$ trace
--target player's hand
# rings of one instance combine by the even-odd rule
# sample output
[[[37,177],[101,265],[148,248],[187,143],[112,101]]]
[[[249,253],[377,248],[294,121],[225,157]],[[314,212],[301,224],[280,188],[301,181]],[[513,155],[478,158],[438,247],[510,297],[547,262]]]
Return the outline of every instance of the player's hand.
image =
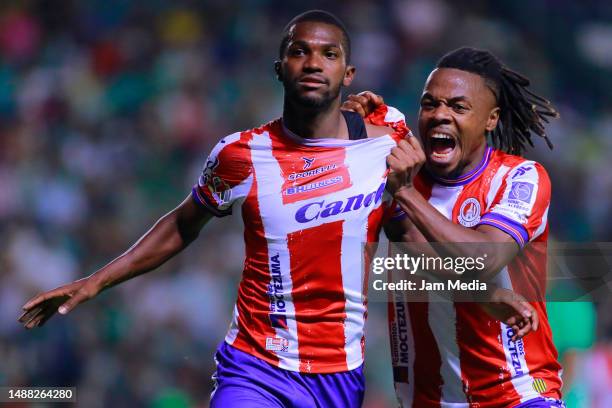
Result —
[[[537,312],[529,302],[525,298],[511,290],[497,287],[493,289],[489,302],[479,304],[488,314],[509,326],[513,329],[514,333],[511,341],[517,341],[532,331],[537,331],[539,324],[539,318]]]
[[[419,141],[412,135],[407,138],[400,141],[397,146],[392,149],[387,159],[387,165],[389,169],[389,173],[387,177],[387,189],[391,194],[395,194],[399,190],[404,187],[411,187],[414,179],[425,161],[425,155]]]
[[[27,302],[23,307],[24,312],[20,317],[18,321],[23,324],[26,329],[30,329],[41,326],[57,312],[63,314],[67,314],[79,304],[97,295],[100,291],[96,284],[90,278],[85,278],[49,291],[38,294]]]
[[[341,109],[350,111],[354,111],[363,117],[366,117],[380,106],[384,104],[383,96],[377,95],[370,91],[365,91],[356,95],[352,94],[348,96],[348,100],[342,104]]]

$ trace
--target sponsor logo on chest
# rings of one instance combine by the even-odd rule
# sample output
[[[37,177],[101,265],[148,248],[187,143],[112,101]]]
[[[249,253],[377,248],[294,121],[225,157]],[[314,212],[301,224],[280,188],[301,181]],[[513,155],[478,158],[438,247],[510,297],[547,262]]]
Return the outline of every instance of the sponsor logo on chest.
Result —
[[[352,212],[364,208],[375,207],[382,199],[385,187],[385,183],[381,183],[378,189],[367,194],[359,194],[348,197],[341,200],[333,201],[328,201],[324,199],[307,203],[299,208],[295,214],[295,220],[300,223],[307,223],[318,219],[332,217],[341,214]]]

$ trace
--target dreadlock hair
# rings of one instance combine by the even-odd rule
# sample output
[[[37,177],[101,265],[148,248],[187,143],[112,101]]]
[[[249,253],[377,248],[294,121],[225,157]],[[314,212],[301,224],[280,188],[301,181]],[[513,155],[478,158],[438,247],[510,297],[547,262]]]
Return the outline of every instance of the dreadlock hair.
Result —
[[[346,56],[345,61],[348,65],[350,63],[351,49],[351,44],[350,37],[346,28],[342,21],[332,13],[322,10],[310,10],[296,16],[284,27],[281,42],[279,49],[279,56],[281,60],[283,57],[290,39],[290,31],[292,27],[298,23],[305,22],[318,22],[328,24],[336,27],[340,29],[342,33],[342,44]]]
[[[511,154],[521,155],[524,151],[527,143],[533,148],[531,136],[532,132],[543,138],[546,142],[548,147],[552,150],[553,146],[545,132],[545,123],[549,123],[549,117],[558,118],[559,114],[549,101],[527,89],[530,83],[528,78],[506,67],[498,58],[488,51],[467,47],[462,47],[443,56],[437,64],[437,68],[453,68],[476,74],[482,77],[495,96],[500,110],[500,115],[497,127],[487,135],[491,140],[494,147]]]

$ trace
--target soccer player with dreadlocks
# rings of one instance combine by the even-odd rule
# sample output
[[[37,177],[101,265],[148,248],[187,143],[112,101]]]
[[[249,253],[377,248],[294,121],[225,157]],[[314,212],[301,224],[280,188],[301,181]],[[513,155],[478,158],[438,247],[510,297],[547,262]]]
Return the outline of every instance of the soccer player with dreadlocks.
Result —
[[[408,241],[447,243],[489,243],[488,276],[481,276],[508,288],[523,289],[537,281],[542,291],[546,272],[544,254],[523,249],[528,243],[535,242],[540,249],[546,245],[548,233],[547,215],[550,202],[551,185],[547,173],[539,163],[520,157],[527,144],[533,146],[532,134],[541,137],[552,147],[544,131],[544,122],[559,115],[548,101],[530,91],[528,79],[506,67],[491,52],[462,47],[444,56],[427,79],[421,99],[418,126],[422,147],[415,137],[400,142],[387,159],[390,170],[387,187],[413,224],[412,231],[405,235]],[[428,302],[396,302],[390,310],[390,328],[396,393],[402,407],[436,407],[562,407],[560,369],[543,302],[532,302],[540,317],[540,329],[523,339],[515,340],[512,328],[488,316],[480,304],[463,302],[436,302],[429,291]],[[371,94],[350,97],[344,107],[366,114],[377,107],[368,117],[374,124],[385,107],[372,102],[377,98]],[[454,249],[459,257],[471,249],[456,245]]]

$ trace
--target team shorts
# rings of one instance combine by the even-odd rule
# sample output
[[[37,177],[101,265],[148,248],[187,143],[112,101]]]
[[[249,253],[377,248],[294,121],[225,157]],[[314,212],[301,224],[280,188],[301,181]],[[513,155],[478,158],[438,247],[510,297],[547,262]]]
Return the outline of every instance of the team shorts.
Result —
[[[211,408],[268,408],[272,407],[313,408],[360,407],[363,401],[365,386],[365,380],[362,366],[350,371],[330,374],[307,374],[281,369],[222,342],[218,348],[215,357],[217,369],[213,377],[215,387],[211,396]]]
[[[520,404],[513,408],[566,408],[566,407],[563,401],[552,398],[539,397],[541,398],[535,398]]]

